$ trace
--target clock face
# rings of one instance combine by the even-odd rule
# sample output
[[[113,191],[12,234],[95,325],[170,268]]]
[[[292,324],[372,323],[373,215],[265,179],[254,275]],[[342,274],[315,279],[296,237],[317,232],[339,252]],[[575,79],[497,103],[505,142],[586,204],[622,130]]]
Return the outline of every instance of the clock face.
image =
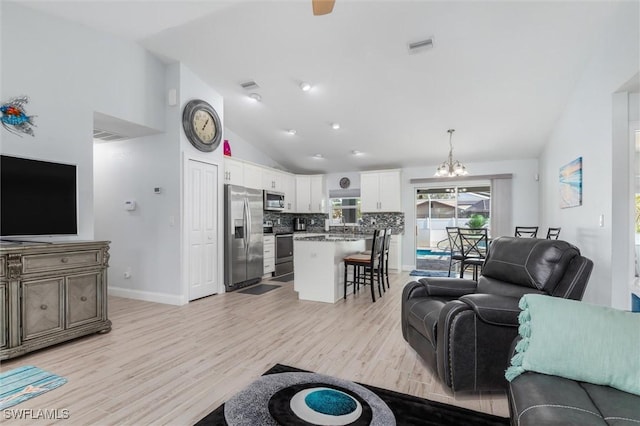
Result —
[[[187,138],[194,147],[201,151],[208,152],[214,151],[220,144],[222,135],[221,130],[222,129],[221,122],[216,112],[210,104],[202,100],[191,100],[184,106],[182,121],[184,131]]]
[[[192,124],[196,135],[200,138],[202,142],[208,144],[212,143],[215,137],[217,130],[215,126],[214,120],[211,114],[205,110],[197,110],[194,115]]]
[[[345,177],[343,177],[342,179],[341,177],[339,184],[341,188],[346,189],[350,186],[350,182],[349,178]]]

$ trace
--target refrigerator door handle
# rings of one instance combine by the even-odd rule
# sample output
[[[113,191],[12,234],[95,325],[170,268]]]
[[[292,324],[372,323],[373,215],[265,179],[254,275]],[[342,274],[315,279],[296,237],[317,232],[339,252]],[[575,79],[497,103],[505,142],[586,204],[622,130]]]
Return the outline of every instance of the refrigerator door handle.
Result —
[[[247,237],[247,241],[246,248],[248,252],[249,248],[249,247],[251,243],[251,234],[252,230],[251,221],[252,220],[250,207],[249,202],[247,198],[245,198],[246,207],[247,215]]]
[[[248,241],[247,237],[248,225],[247,227],[248,219],[248,215],[247,202],[246,197],[243,201],[243,231],[244,233],[243,238],[245,254],[247,251]]]

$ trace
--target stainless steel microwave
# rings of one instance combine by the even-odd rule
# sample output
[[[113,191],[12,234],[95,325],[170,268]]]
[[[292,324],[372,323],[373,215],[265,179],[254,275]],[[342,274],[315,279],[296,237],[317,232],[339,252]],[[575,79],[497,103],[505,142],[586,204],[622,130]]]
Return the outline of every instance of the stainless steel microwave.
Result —
[[[282,193],[269,190],[263,190],[263,209],[266,211],[283,211],[285,207],[285,195]]]

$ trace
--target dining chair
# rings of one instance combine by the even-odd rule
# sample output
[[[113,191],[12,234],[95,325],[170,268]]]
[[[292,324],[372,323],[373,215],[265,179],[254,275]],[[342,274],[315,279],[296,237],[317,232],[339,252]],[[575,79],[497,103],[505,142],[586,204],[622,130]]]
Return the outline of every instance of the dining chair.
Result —
[[[537,238],[538,226],[516,226],[515,229],[515,237],[530,238]]]
[[[446,230],[449,243],[450,257],[448,275],[450,278],[452,268],[454,264],[458,264],[463,258],[463,254],[462,247],[458,230],[458,227],[446,227]]]
[[[386,231],[384,240],[382,253],[381,266],[384,277],[386,281],[387,289],[391,288],[390,287],[389,278],[389,252],[390,244],[392,236],[392,229],[388,228]],[[384,287],[384,281],[383,283],[383,289]]]
[[[561,229],[560,227],[549,227],[547,232],[546,239],[553,239],[557,240],[559,236]]]
[[[488,247],[488,230],[485,228],[458,228],[462,250],[462,258],[460,268],[460,278],[463,278],[465,269],[470,266],[473,267],[473,280],[477,280],[486,256]]]
[[[344,299],[346,299],[348,285],[353,285],[353,291],[355,295],[358,291],[361,284],[364,286],[371,285],[371,293],[372,301],[376,302],[374,284],[377,283],[379,296],[382,297],[382,290],[381,286],[382,280],[381,262],[384,240],[385,231],[375,230],[373,236],[372,249],[369,254],[355,253],[343,258],[344,266]],[[353,272],[352,279],[349,281],[348,267],[353,265]]]

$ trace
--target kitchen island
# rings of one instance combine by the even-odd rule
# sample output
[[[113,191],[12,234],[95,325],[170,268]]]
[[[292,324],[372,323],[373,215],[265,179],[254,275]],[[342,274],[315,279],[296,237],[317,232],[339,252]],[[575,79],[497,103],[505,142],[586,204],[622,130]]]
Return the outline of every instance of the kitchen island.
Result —
[[[334,303],[342,298],[344,294],[344,267],[343,258],[348,255],[366,250],[368,241],[371,246],[372,235],[324,235],[298,237],[294,238],[294,268],[295,272],[294,289],[298,294],[299,299],[304,300],[317,301],[329,303]],[[352,292],[353,288],[348,288],[348,294]]]

